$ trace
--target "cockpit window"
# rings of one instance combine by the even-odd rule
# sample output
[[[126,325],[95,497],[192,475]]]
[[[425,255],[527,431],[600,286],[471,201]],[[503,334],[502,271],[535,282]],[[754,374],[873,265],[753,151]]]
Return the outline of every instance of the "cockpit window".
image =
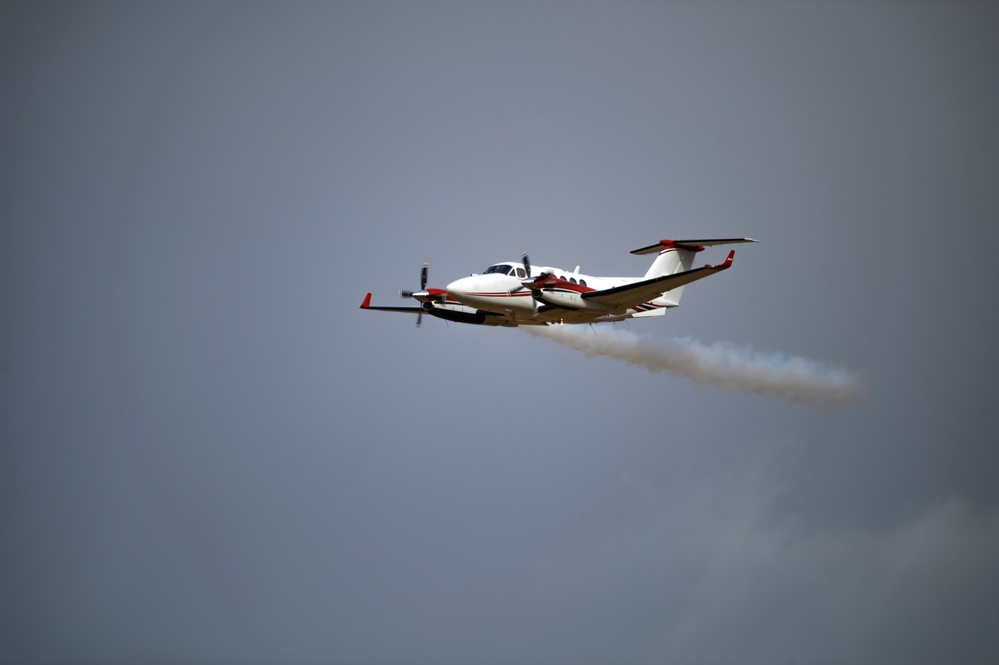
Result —
[[[484,274],[497,273],[507,275],[511,273],[512,266],[501,264],[491,266],[486,269]]]

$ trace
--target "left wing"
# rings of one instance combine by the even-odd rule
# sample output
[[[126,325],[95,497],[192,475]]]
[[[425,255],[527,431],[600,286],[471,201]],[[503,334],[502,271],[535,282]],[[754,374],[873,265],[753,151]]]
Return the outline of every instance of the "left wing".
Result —
[[[703,267],[682,272],[653,278],[607,289],[586,292],[581,294],[581,298],[622,309],[630,308],[661,296],[665,292],[690,283],[729,268],[733,262],[735,253],[732,249],[724,262],[716,266],[707,265]]]
[[[418,314],[425,310],[421,307],[397,307],[375,306],[371,306],[370,304],[372,293],[367,293],[365,298],[359,308],[373,310],[399,312]]]

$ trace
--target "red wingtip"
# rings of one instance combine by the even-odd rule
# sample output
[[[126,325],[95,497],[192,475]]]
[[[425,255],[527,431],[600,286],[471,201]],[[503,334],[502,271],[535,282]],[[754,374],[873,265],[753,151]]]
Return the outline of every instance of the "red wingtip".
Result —
[[[365,298],[360,306],[361,309],[367,308],[371,305],[370,304],[372,294],[370,292],[368,293],[367,293]]]
[[[721,264],[714,266],[709,264],[705,265],[705,268],[709,268],[718,271],[724,270],[728,268],[732,265],[734,258],[735,250],[731,250],[728,256],[725,261]]]

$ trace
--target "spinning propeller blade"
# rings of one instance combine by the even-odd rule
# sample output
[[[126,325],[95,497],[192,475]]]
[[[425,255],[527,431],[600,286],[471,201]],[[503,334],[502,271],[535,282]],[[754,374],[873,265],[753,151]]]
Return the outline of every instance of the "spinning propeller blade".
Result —
[[[420,283],[420,291],[400,290],[400,296],[404,298],[412,297],[424,291],[428,280],[428,263],[424,263],[421,268]]]
[[[538,288],[535,280],[531,275],[531,265],[529,259],[528,252],[524,252],[522,256],[523,263],[527,274],[526,278],[521,280],[521,284],[525,287],[533,291],[537,291]]]
[[[427,302],[422,299],[429,295],[425,291],[428,280],[428,263],[423,263],[420,275],[420,291],[415,292],[407,290],[400,290],[400,297],[407,298],[418,296],[422,296],[423,298],[416,298],[423,302],[426,307]],[[423,311],[422,310],[418,313],[416,326],[421,327]]]

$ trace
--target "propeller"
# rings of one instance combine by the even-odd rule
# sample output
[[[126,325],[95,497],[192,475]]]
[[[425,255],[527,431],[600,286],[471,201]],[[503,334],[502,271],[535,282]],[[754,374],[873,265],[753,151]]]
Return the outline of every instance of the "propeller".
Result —
[[[427,308],[429,304],[425,299],[428,295],[425,290],[428,280],[428,263],[423,263],[420,275],[420,291],[415,292],[407,290],[400,290],[400,296],[404,298],[417,297],[423,304],[423,309],[418,313],[416,326],[420,327],[422,322],[423,310]]]
[[[522,256],[522,261],[524,265],[527,276],[526,278],[521,280],[521,284],[525,287],[533,291],[538,289],[535,279],[531,277],[531,265],[529,259],[528,252],[524,252]]]
[[[416,292],[405,290],[400,291],[401,297],[407,298],[412,297],[425,290],[428,279],[428,263],[424,263],[421,268],[420,283],[420,291]]]

